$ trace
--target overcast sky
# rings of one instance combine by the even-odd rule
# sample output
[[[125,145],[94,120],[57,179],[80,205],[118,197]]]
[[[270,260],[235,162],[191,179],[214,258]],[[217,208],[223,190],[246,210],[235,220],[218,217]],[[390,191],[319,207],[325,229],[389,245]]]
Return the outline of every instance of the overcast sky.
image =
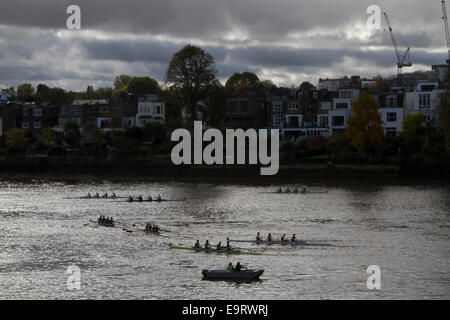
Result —
[[[379,74],[388,76],[396,73],[394,50],[382,16],[380,30],[367,30],[367,6],[375,4],[388,13],[399,44],[407,42],[411,49],[412,68],[405,68],[403,72],[430,69],[431,64],[442,64],[446,61],[445,35],[442,21],[441,0],[393,0],[387,1],[343,0],[70,0],[0,0],[0,88],[14,86],[24,82],[42,83],[74,90],[85,90],[86,85],[111,86],[115,75],[150,76],[162,82],[171,56],[188,43],[200,46],[215,57],[219,78],[223,81],[235,72],[252,71],[262,79],[270,79],[279,85],[298,85],[303,81],[310,81],[316,84],[319,78],[359,75],[369,77]],[[66,30],[66,9],[72,3],[81,7],[81,30]]]

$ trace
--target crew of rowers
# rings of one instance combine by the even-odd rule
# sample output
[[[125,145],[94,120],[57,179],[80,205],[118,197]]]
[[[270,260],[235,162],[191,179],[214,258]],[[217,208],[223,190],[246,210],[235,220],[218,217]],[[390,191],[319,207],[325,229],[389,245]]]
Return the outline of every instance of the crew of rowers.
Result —
[[[131,196],[128,197],[127,201],[130,202],[136,201],[139,202],[143,202],[144,200],[142,196],[140,195],[135,199]],[[159,195],[154,199],[153,200],[152,196],[148,196],[145,200],[146,201],[150,201],[148,202],[155,201],[162,201],[162,199],[160,195]]]
[[[232,249],[228,237],[226,246],[222,246],[222,244],[220,240],[218,244],[217,244],[215,249],[218,250],[224,250],[231,251]],[[198,239],[194,245],[194,248],[201,249],[212,249],[211,244],[210,246],[209,240],[206,240],[205,244],[203,248],[202,247],[199,241]]]
[[[100,193],[96,193],[95,195],[92,196],[89,192],[87,196],[88,199],[95,198],[108,198],[108,194],[106,191],[101,197],[99,194]],[[112,198],[116,198],[116,196],[114,192],[112,192],[112,193],[109,197]]]
[[[149,223],[147,223],[145,229],[146,232],[150,232],[159,233],[160,229],[157,225],[153,225]]]
[[[280,241],[285,242],[289,241],[289,240],[286,239],[286,234],[283,234],[280,239]],[[263,239],[261,237],[259,232],[258,232],[256,237],[256,241],[263,241]],[[273,237],[272,237],[271,233],[269,233],[267,239],[268,243],[269,242],[273,241]],[[297,241],[296,234],[293,234],[290,241],[295,243],[296,239]]]
[[[111,217],[106,217],[106,219],[104,215],[101,215],[98,219],[98,223],[104,225],[114,225],[114,221],[112,217],[110,218]]]
[[[283,191],[281,187],[279,189],[278,187],[277,193],[306,193],[307,191],[307,189],[305,188],[303,188],[299,191],[297,187],[292,190],[292,191],[288,188],[287,187],[285,191]]]

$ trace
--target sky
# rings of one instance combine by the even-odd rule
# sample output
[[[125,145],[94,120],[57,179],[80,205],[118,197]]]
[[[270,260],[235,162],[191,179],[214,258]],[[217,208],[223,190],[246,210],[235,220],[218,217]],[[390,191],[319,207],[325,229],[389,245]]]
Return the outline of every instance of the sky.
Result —
[[[440,0],[392,0],[388,1],[342,0],[119,0],[0,0],[0,88],[15,86],[23,82],[41,83],[70,90],[85,90],[88,85],[99,87],[112,86],[115,75],[149,76],[163,83],[166,70],[172,55],[187,44],[197,45],[214,56],[218,72],[217,77],[224,83],[234,72],[255,72],[261,80],[271,80],[279,86],[297,86],[305,80],[317,84],[319,78],[359,75],[363,77],[396,75],[396,58],[385,20],[382,14],[380,29],[368,29],[366,22],[370,15],[366,9],[371,5],[378,5],[382,12],[387,12],[401,51],[406,49],[405,43],[410,46],[413,66],[403,71],[430,70],[432,64],[445,64],[447,53]],[[67,30],[67,6],[77,4],[81,10],[81,30]]]

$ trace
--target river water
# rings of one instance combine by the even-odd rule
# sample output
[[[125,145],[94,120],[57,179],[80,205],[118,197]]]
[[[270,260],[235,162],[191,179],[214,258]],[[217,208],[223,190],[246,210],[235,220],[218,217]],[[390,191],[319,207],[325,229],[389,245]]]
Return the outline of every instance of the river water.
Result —
[[[357,184],[346,186],[312,185],[307,189],[329,192],[291,195],[263,193],[276,190],[279,186],[251,186],[178,183],[99,182],[5,181],[0,183],[0,299],[403,299],[450,299],[450,188],[446,186],[374,186]],[[259,245],[247,243],[231,243],[236,246],[261,255],[224,255],[169,249],[169,245],[190,246],[198,239],[203,243],[207,238],[213,244],[226,239],[254,239],[258,230],[265,237],[269,231],[277,239],[283,232],[289,236],[296,232],[297,238],[330,245],[324,246]],[[238,261],[247,266],[266,269],[259,282],[245,283],[202,280],[201,269],[223,268],[229,263]],[[130,203],[113,200],[82,200],[65,198],[112,190],[118,195],[161,195],[165,198],[187,198],[184,202]],[[381,270],[381,289],[368,290],[366,268],[376,264]],[[100,214],[113,217],[119,224],[135,232],[125,232],[122,227],[113,228],[99,227],[93,222]],[[69,287],[67,270],[70,265],[78,266],[81,276],[79,290]],[[165,230],[164,236],[149,235],[135,229],[143,228],[146,222],[156,223]]]

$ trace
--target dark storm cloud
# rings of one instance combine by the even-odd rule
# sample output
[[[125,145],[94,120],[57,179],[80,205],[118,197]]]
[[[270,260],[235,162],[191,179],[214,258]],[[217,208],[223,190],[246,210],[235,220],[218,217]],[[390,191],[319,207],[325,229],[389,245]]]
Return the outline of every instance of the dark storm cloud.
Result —
[[[86,82],[94,82],[98,85],[111,85],[115,75],[123,73],[134,75],[149,75],[162,82],[165,71],[172,55],[188,43],[199,45],[215,57],[220,79],[226,78],[235,72],[250,71],[266,77],[272,75],[283,83],[310,73],[318,78],[324,74],[336,76],[359,73],[363,76],[370,76],[383,71],[387,75],[395,72],[395,58],[390,37],[383,18],[381,30],[365,35],[366,7],[376,3],[389,14],[401,51],[405,42],[410,46],[413,64],[427,66],[445,61],[445,53],[436,53],[436,49],[443,49],[445,43],[441,14],[440,1],[404,0],[391,1],[353,0],[164,0],[76,0],[0,0],[0,86],[27,81],[54,81],[64,85],[85,88]],[[65,30],[67,6],[75,3],[81,7],[82,31],[74,31],[69,35],[59,32]]]

